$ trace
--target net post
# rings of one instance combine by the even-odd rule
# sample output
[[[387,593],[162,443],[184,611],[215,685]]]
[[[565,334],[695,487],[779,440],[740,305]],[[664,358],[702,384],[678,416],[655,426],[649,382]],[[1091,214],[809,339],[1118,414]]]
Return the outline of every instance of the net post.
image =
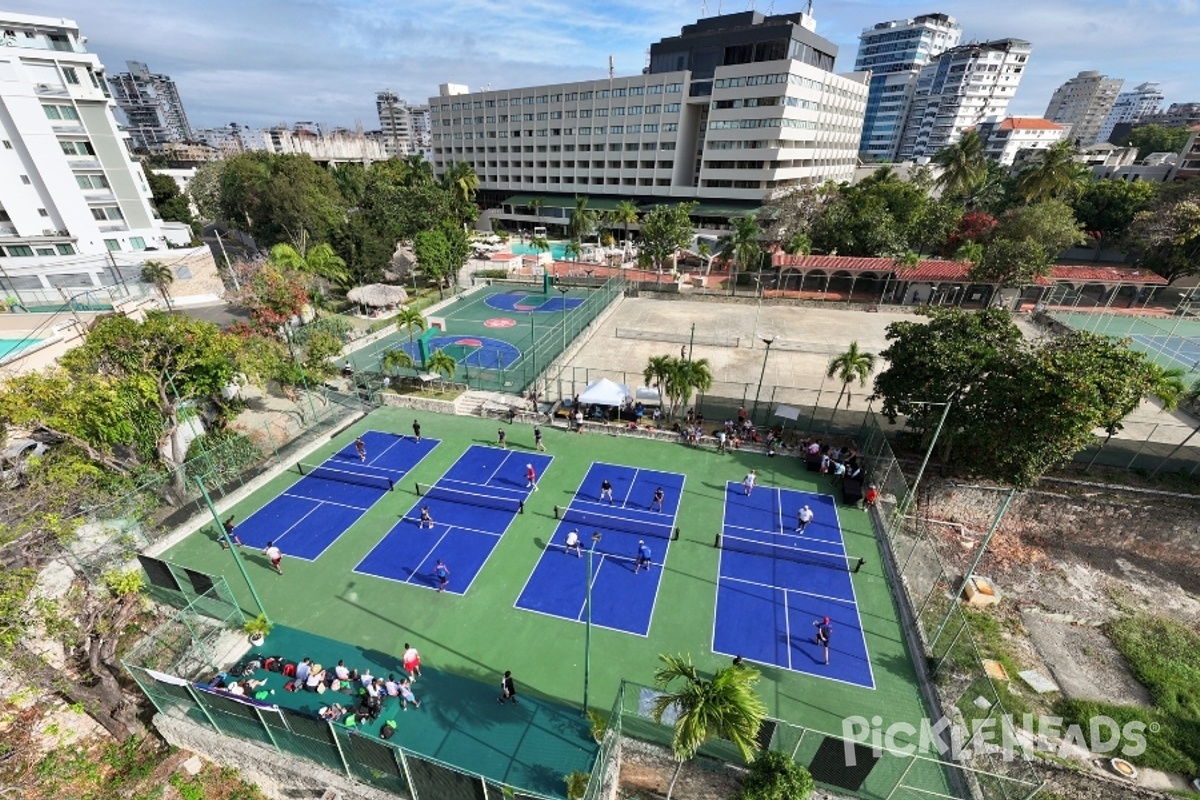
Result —
[[[561,520],[561,511],[560,507],[556,504],[553,508],[553,512],[555,520]]]
[[[857,574],[865,563],[865,559],[859,556],[853,570],[853,573]]]
[[[518,500],[518,514],[525,514],[525,502],[522,500]]]
[[[395,486],[394,480],[391,478],[386,478],[388,485],[388,492],[394,492]]]
[[[720,549],[722,545],[722,532],[718,531],[715,536],[714,547]]]
[[[423,496],[419,482],[414,482],[415,493],[419,496]]]
[[[680,529],[677,525],[673,530],[669,541],[678,541],[680,536]]]
[[[305,475],[304,470],[302,464],[299,462],[297,462],[296,466],[297,472],[301,475]]]

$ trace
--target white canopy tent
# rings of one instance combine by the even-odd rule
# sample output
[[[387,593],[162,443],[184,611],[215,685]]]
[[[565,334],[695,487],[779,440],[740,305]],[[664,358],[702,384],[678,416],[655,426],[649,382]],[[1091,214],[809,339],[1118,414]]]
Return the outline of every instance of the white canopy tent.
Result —
[[[628,386],[616,383],[606,378],[603,378],[588,385],[583,392],[579,395],[579,399],[582,404],[593,404],[609,406],[620,406],[629,398],[630,394]]]
[[[794,407],[786,405],[779,405],[775,411],[775,416],[790,420],[794,422],[798,420],[801,414],[800,410]]]

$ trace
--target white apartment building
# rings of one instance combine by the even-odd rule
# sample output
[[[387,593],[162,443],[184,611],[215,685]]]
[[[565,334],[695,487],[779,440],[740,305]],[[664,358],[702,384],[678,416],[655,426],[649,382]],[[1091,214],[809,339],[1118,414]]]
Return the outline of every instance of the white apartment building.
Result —
[[[1004,39],[955,47],[942,53],[921,70],[909,115],[902,135],[898,158],[903,161],[930,158],[959,140],[964,132],[977,126],[990,118],[1003,118],[1022,78],[1032,47],[1029,42],[1016,39]]]
[[[921,68],[943,52],[959,44],[962,30],[953,17],[938,12],[913,18],[882,22],[862,31],[855,66],[856,70],[872,73],[859,152],[864,160],[893,162],[897,153]]]
[[[985,150],[987,157],[1005,166],[1012,166],[1020,153],[1027,151],[1044,150],[1067,137],[1068,128],[1041,118],[1023,117],[1010,117],[999,121],[992,120],[982,123],[979,127],[980,134],[985,143]]]
[[[651,47],[650,67],[643,74],[475,93],[449,83],[431,100],[433,163],[439,175],[451,162],[465,161],[475,167],[483,203],[518,208],[533,195],[542,195],[547,208],[570,207],[576,194],[588,196],[593,209],[623,199],[654,205],[664,202],[699,201],[694,217],[734,217],[756,208],[774,192],[794,185],[853,179],[867,93],[866,73],[833,74],[837,47],[814,33],[812,18],[800,13],[766,17],[756,11],[705,18]]]
[[[1070,126],[1070,137],[1077,147],[1086,147],[1098,141],[1098,136],[1108,117],[1123,84],[1123,79],[1108,78],[1095,71],[1082,71],[1075,77],[1062,84],[1054,93],[1048,105],[1044,117],[1050,121]]]
[[[1165,99],[1157,82],[1146,82],[1139,85],[1131,92],[1123,92],[1118,95],[1110,111],[1097,136],[1097,142],[1108,142],[1117,124],[1139,122],[1144,116],[1156,113]]]
[[[88,53],[77,25],[70,20],[6,13],[0,19],[0,103],[0,274],[6,291],[94,288],[116,282],[118,261],[137,269],[145,251],[189,244],[190,232],[185,225],[161,222],[151,203],[151,193],[141,166],[130,156],[129,137],[117,124],[102,64],[96,55]]]
[[[193,135],[175,83],[168,76],[152,73],[144,62],[126,61],[128,72],[108,77],[116,103],[128,122],[127,128],[135,150],[159,154],[166,142],[189,142]]]

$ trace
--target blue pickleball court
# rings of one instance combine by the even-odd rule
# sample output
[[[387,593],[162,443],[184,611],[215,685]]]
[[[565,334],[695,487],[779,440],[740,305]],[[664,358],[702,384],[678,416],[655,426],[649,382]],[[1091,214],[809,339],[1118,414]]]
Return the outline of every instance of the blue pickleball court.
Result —
[[[592,624],[645,637],[649,632],[655,603],[685,481],[684,475],[597,462],[592,465],[569,506],[561,511],[559,523],[515,604],[517,608],[576,621],[585,620],[589,554],[593,531],[602,534],[593,554]],[[651,568],[635,571],[639,541],[644,541],[651,550]],[[566,550],[565,543],[568,532],[577,529],[584,552],[580,557]],[[612,485],[612,503],[600,498],[601,482],[607,478]],[[656,488],[663,488],[662,509],[657,508],[653,501]]]
[[[846,555],[833,496],[759,486],[748,496],[740,483],[727,483],[713,640],[713,651],[868,688],[875,686],[852,580],[857,559]],[[830,663],[825,665],[823,648],[815,641],[816,622],[827,616],[831,619]],[[815,516],[803,532],[798,532],[798,510],[807,504]]]
[[[352,441],[321,464],[307,470],[306,475],[235,527],[238,537],[248,546],[261,548],[273,540],[288,557],[315,560],[413,468],[439,444],[438,440],[425,438],[418,442],[414,438],[381,431],[367,431],[361,435],[367,447],[367,459],[360,460]]]

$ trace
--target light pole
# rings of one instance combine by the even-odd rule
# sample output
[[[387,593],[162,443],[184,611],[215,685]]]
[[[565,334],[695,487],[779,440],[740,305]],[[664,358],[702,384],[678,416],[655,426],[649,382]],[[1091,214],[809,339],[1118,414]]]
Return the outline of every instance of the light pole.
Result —
[[[583,713],[586,717],[589,707],[590,650],[592,619],[592,605],[591,601],[593,577],[593,559],[595,547],[602,540],[602,533],[594,531],[591,537],[591,545],[589,549],[585,609],[586,607],[585,640],[585,661]]]
[[[567,308],[565,302],[566,296],[570,289],[570,287],[563,285],[560,281],[556,283],[555,287],[560,293],[562,300],[562,320],[563,340],[562,351],[565,352],[567,345]]]
[[[776,340],[776,336],[772,335],[758,337],[766,345],[760,378],[751,415],[752,420],[756,419],[758,405],[760,396],[771,345]]]

